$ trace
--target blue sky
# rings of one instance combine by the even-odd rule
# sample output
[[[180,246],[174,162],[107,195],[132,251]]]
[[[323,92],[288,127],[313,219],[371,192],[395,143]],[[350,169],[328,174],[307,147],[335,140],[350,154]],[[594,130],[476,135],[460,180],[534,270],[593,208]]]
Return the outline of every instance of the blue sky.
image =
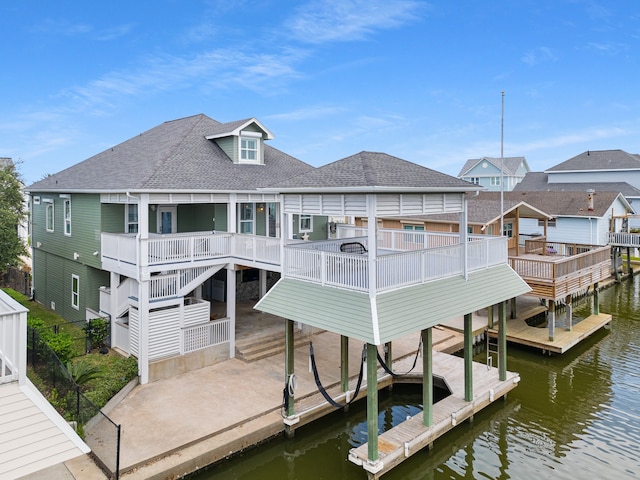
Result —
[[[3,35],[0,116],[0,156],[20,161],[20,170],[27,184],[74,164],[165,121],[201,113],[223,122],[256,117],[276,135],[271,145],[317,167],[364,150],[385,152],[455,176],[468,158],[501,155],[501,103],[504,90],[504,156],[525,156],[532,170],[541,171],[585,151],[616,148],[639,154],[640,116],[638,77],[640,70],[640,1],[532,0],[459,1],[375,0],[253,1],[235,0],[73,1],[25,0],[0,5]]]

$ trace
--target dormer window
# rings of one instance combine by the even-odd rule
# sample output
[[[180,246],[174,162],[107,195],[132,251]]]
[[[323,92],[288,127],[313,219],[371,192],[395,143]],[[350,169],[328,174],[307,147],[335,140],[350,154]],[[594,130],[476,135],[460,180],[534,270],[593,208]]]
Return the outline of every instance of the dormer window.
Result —
[[[239,138],[240,144],[240,157],[239,159],[240,163],[246,163],[257,164],[261,163],[261,155],[260,142],[262,134],[258,132],[242,131]]]

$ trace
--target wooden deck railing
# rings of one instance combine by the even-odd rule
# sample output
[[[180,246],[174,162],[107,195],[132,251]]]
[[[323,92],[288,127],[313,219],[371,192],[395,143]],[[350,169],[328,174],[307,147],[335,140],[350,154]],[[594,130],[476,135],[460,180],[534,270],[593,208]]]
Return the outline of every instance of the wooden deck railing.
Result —
[[[509,264],[529,285],[532,289],[531,295],[549,299],[557,299],[580,291],[608,277],[610,266],[610,246],[595,246],[553,243],[545,242],[545,248],[550,245],[558,251],[569,252],[576,251],[581,252],[570,256],[562,256],[557,254],[543,253],[509,257]]]

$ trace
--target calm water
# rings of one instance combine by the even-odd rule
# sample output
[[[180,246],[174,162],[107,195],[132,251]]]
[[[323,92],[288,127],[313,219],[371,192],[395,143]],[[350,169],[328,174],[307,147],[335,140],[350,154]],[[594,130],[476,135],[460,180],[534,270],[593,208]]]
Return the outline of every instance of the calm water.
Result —
[[[436,441],[432,450],[418,453],[382,478],[386,480],[413,479],[620,479],[640,477],[640,325],[639,276],[633,280],[601,292],[601,311],[614,315],[611,325],[565,355],[550,357],[515,347],[510,348],[508,369],[520,373],[522,381],[505,402],[497,402],[476,416],[472,423],[464,423]],[[339,412],[297,432],[295,438],[275,440],[195,476],[196,480],[339,479],[367,479],[365,472],[347,460],[348,450],[366,440],[366,407],[362,402],[347,413]],[[420,393],[408,387],[396,388],[392,397],[381,395],[381,424],[395,424],[420,410]],[[589,314],[585,303],[574,310],[576,316]],[[482,352],[476,360],[483,361],[486,355]]]

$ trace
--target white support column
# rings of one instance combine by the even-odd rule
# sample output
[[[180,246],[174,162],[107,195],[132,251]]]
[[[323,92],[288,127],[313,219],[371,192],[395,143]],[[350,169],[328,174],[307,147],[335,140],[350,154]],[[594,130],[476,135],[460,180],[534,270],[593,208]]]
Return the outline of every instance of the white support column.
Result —
[[[115,322],[118,313],[117,310],[120,303],[118,288],[120,283],[120,275],[114,272],[110,272],[110,303],[109,307],[110,321],[110,331],[111,347],[113,347],[114,340],[116,337],[116,330]]]
[[[463,260],[463,275],[465,279],[468,279],[468,234],[467,227],[468,229],[467,214],[467,205],[468,205],[466,196],[463,195],[463,210],[460,214],[460,220],[459,218],[460,228],[460,242],[463,246],[462,250]]]
[[[148,281],[141,281],[138,288],[139,328],[138,337],[139,335],[138,367],[141,385],[149,382],[149,294],[150,285]]]
[[[237,233],[237,210],[238,212],[237,203],[237,196],[234,192],[229,195],[229,199],[227,215],[228,220],[227,225],[227,231],[231,233]]]
[[[230,326],[229,357],[234,359],[235,355],[235,343],[236,321],[236,273],[233,265],[227,266],[227,315],[229,319]]]

